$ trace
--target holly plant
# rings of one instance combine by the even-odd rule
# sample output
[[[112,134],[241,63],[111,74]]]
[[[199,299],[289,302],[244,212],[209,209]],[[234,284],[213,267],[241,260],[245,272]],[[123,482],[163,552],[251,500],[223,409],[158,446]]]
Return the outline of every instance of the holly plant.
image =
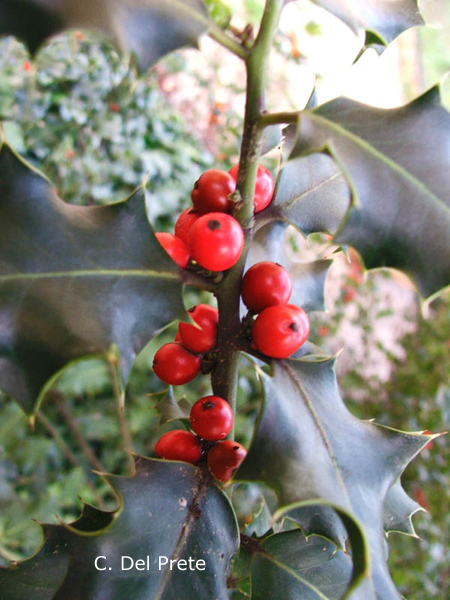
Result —
[[[26,43],[32,55],[52,36],[67,29],[89,28],[110,40],[143,72],[171,50],[196,43],[205,33],[245,63],[247,76],[245,113],[239,162],[229,172],[210,168],[186,192],[193,204],[177,217],[174,233],[154,231],[145,211],[146,181],[123,201],[106,206],[75,206],[62,201],[50,181],[12,149],[2,132],[0,146],[0,388],[22,408],[32,424],[41,404],[52,401],[49,390],[67,365],[87,356],[102,356],[115,369],[124,415],[126,385],[136,357],[148,342],[173,322],[179,323],[175,339],[158,348],[152,365],[165,391],[158,406],[171,424],[159,438],[151,456],[135,456],[132,476],[102,474],[116,497],[116,510],[106,511],[85,503],[80,517],[70,524],[42,525],[43,545],[31,558],[0,568],[1,600],[94,599],[172,600],[185,599],[399,599],[387,566],[389,531],[415,535],[411,517],[420,507],[402,489],[401,476],[406,466],[437,433],[401,431],[353,416],[341,400],[335,373],[336,357],[309,342],[311,312],[324,311],[324,282],[334,254],[353,246],[369,269],[388,267],[406,272],[424,302],[429,302],[450,284],[450,119],[436,86],[403,107],[383,110],[342,97],[316,106],[314,92],[304,110],[271,113],[266,108],[270,52],[286,0],[266,0],[259,27],[235,28],[227,7],[219,0],[127,0],[119,3],[112,0],[0,0],[0,34],[14,35]],[[416,0],[312,0],[344,22],[379,52],[408,27],[424,24]],[[260,389],[252,440],[235,440],[239,375],[250,367]],[[286,230],[288,223],[305,236],[324,233],[334,243],[328,257],[314,261],[292,262],[287,251]],[[237,498],[246,485],[259,490],[259,503],[245,522],[236,520]],[[189,384],[197,377],[210,381],[210,392],[192,404],[177,398],[177,386]],[[201,291],[199,303],[186,308],[182,297],[188,288]],[[264,155],[275,148],[281,162],[276,170]]]

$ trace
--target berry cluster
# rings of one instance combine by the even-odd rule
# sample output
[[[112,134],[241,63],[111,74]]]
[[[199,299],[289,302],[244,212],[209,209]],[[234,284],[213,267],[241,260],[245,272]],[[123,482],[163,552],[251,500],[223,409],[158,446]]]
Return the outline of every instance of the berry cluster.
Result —
[[[193,207],[183,211],[176,222],[174,234],[160,232],[156,234],[157,239],[174,261],[183,269],[187,267],[191,258],[202,268],[212,272],[224,271],[234,266],[241,255],[244,243],[244,235],[241,227],[232,214],[235,204],[231,196],[235,190],[238,171],[238,164],[228,172],[216,169],[211,169],[203,173],[195,183],[191,195]],[[254,213],[261,211],[270,203],[274,189],[274,181],[269,171],[260,165],[258,169],[254,193]]]
[[[309,334],[310,328],[308,316],[302,308],[292,304],[288,304],[292,291],[292,281],[288,272],[279,264],[267,261],[263,261],[255,264],[247,270],[243,278],[241,286],[241,294],[243,302],[250,312],[258,315],[252,325],[252,338],[254,346],[265,355],[274,358],[286,358],[296,351],[306,340]]]
[[[231,407],[223,398],[213,395],[209,395],[198,400],[192,407],[190,413],[190,424],[194,433],[184,430],[172,430],[162,436],[156,444],[155,451],[160,458],[188,462],[196,465],[202,457],[206,455],[207,465],[212,475],[219,481],[227,482],[244,459],[246,455],[246,449],[238,443],[231,440],[225,440],[233,425],[233,413]]]
[[[173,385],[182,385],[191,381],[199,374],[201,365],[202,355],[210,351],[216,346],[218,315],[218,310],[206,304],[199,304],[188,310],[191,317],[197,326],[189,323],[180,323],[174,342],[166,343],[155,353],[153,364],[154,373],[164,382]]]
[[[175,224],[175,235],[164,233],[156,234],[160,242],[178,265],[185,269],[191,257],[201,267],[210,271],[222,271],[234,266],[242,253],[244,238],[241,226],[230,214],[235,206],[231,194],[235,191],[238,169],[236,165],[228,172],[212,169],[203,173],[195,184],[191,194],[193,206],[182,213]],[[309,320],[303,309],[289,303],[292,291],[292,281],[288,272],[279,264],[272,262],[260,262],[248,269],[241,282],[241,297],[249,312],[243,322],[244,326],[251,325],[252,346],[265,355],[274,358],[287,358],[303,344],[309,335]],[[229,404],[222,398],[211,395],[200,399],[191,407],[190,424],[194,433],[184,430],[174,430],[163,435],[156,445],[155,452],[161,458],[185,461],[196,465],[204,455],[210,471],[215,478],[224,482],[228,481],[245,457],[246,451],[239,443],[225,439],[232,427],[233,414]],[[173,385],[182,385],[194,379],[200,371],[203,358],[216,348],[219,315],[216,309],[206,304],[198,304],[188,311],[194,323],[180,323],[174,342],[163,345],[155,354],[153,365],[155,374],[164,382]],[[254,213],[262,210],[270,203],[274,190],[274,182],[269,172],[259,165],[254,194]]]

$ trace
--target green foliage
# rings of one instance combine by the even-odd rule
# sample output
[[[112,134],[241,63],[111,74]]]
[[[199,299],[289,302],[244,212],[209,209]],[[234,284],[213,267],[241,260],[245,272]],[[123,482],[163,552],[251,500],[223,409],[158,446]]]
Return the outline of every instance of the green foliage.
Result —
[[[115,43],[117,47],[126,52],[131,52],[136,56],[138,65],[141,71],[145,70],[158,59],[174,49],[188,45],[195,45],[198,38],[207,28],[207,12],[203,0],[172,0],[168,3],[161,4],[158,0],[147,0],[145,4],[137,0],[129,0],[125,3],[117,4],[104,0],[94,4],[88,0],[80,0],[73,2],[58,0],[49,6],[47,0],[0,0],[0,34],[12,34],[25,41],[33,54],[49,37],[66,30],[85,28],[93,29]]]
[[[111,46],[84,32],[60,36],[44,47],[32,64],[23,46],[12,38],[0,39],[0,113],[9,143],[29,161],[49,177],[64,200],[76,204],[107,204],[122,200],[141,184],[147,173],[148,206],[153,219],[160,217],[160,224],[170,224],[187,202],[186,191],[204,168],[210,164],[211,156],[201,148],[192,133],[187,131],[180,116],[173,113],[159,87],[159,74],[155,71],[143,78],[137,78],[132,66],[120,58]],[[175,55],[168,58],[161,67],[169,72],[182,68],[183,60]]]
[[[450,158],[445,144],[450,131],[450,114],[441,106],[439,88],[433,88],[415,101],[398,109],[381,110],[342,98],[302,113],[298,133],[295,125],[291,127],[290,133],[296,140],[290,158],[297,162],[300,169],[298,186],[295,195],[295,203],[303,204],[305,193],[301,157],[305,153],[328,149],[349,180],[352,191],[352,207],[341,222],[335,239],[339,243],[352,245],[360,252],[368,269],[386,265],[404,271],[412,278],[422,295],[427,297],[446,287],[450,278],[450,266],[448,255],[440,250],[450,245],[450,207],[447,193],[449,164]],[[342,216],[341,201],[342,192],[338,188],[336,201],[328,189],[326,193],[332,207],[331,213],[338,212],[337,221]],[[336,187],[339,176],[338,172],[323,177],[314,189],[313,195],[319,193],[317,187],[329,186]],[[290,212],[293,201],[289,193],[287,205]],[[324,223],[319,223],[319,231],[329,230]],[[433,245],[428,242],[429,231],[433,231]],[[424,228],[418,231],[417,221],[423,222]],[[388,131],[391,137],[379,134]],[[279,194],[287,194],[283,187]],[[283,204],[284,197],[276,202]]]
[[[306,233],[326,232],[358,248],[368,268],[390,265],[408,272],[423,295],[436,294],[449,283],[448,151],[445,138],[450,120],[434,89],[404,107],[387,111],[341,99],[286,115],[262,114],[268,54],[285,1],[267,0],[254,46],[252,29],[213,28],[210,35],[247,62],[248,86],[237,201],[235,215],[244,228],[249,250],[227,274],[212,279],[176,267],[157,242],[147,218],[144,183],[123,201],[100,207],[68,205],[60,199],[48,181],[20,157],[2,137],[0,152],[1,214],[0,311],[0,381],[2,388],[37,418],[36,436],[27,432],[25,417],[1,398],[0,410],[5,419],[0,501],[8,504],[0,525],[0,552],[3,562],[25,555],[39,535],[22,536],[23,520],[36,500],[48,502],[53,489],[66,522],[76,510],[73,493],[87,490],[101,510],[86,504],[76,522],[43,525],[44,545],[30,558],[0,571],[0,582],[4,598],[123,598],[218,598],[274,595],[331,598],[399,598],[387,566],[386,532],[414,533],[411,516],[420,506],[405,492],[400,479],[406,466],[425,444],[439,442],[422,431],[407,433],[386,424],[360,419],[342,402],[334,370],[336,359],[309,340],[289,361],[268,361],[249,345],[250,313],[241,323],[238,316],[240,283],[244,266],[261,259],[282,260],[295,278],[293,300],[312,311],[324,309],[324,284],[330,261],[321,259],[297,264],[286,251],[286,222]],[[145,115],[155,97],[115,53],[104,53],[79,33],[57,41],[39,54],[37,72],[14,41],[2,42],[18,59],[5,69],[0,107],[6,117],[6,137],[51,174],[52,165],[77,204],[108,200],[149,168],[153,199],[164,195],[165,180],[176,171],[157,158],[167,154],[180,161],[193,184],[189,167],[203,159],[194,151],[184,163],[183,129]],[[158,434],[184,424],[192,400],[211,389],[204,379],[175,391],[165,389],[148,375],[156,336],[184,313],[182,293],[185,282],[203,291],[184,293],[195,301],[211,289],[219,299],[219,344],[203,363],[211,372],[211,386],[236,408],[236,434],[250,449],[226,496],[212,479],[203,459],[198,466],[139,457],[133,473],[132,450],[151,456]],[[123,5],[57,2],[50,12],[44,0],[25,0],[20,4],[0,1],[3,32],[23,35],[33,52],[51,34],[88,23],[127,50],[134,51],[141,69],[170,50],[195,40],[210,23],[200,0]],[[358,32],[366,31],[366,43],[380,46],[421,20],[415,0],[359,3],[357,12],[351,2],[316,0]],[[259,152],[279,144],[280,124],[289,122],[275,198],[270,208],[251,220],[252,193]],[[205,559],[206,571],[186,578],[182,571],[156,571],[156,557]],[[116,175],[108,164],[100,179],[84,156],[86,151],[123,162]],[[120,556],[148,557],[153,568],[144,572],[121,571]],[[228,25],[229,14],[222,2],[207,2],[216,24]],[[80,157],[78,173],[72,182],[60,164]],[[93,560],[102,554],[112,563],[111,572],[94,570]],[[67,39],[75,50],[87,43],[75,61],[67,60]],[[127,475],[108,475],[109,487],[89,468]],[[449,391],[440,387],[436,406],[446,406]],[[152,219],[177,203],[172,200],[162,210],[149,208]],[[255,18],[261,5],[247,2],[247,9]],[[108,188],[85,191],[107,179]],[[160,335],[159,343],[173,336],[173,329]],[[256,355],[244,365],[243,351]],[[40,462],[28,459],[36,447]],[[18,512],[10,512],[10,502],[17,500]],[[425,503],[420,487],[415,500]],[[15,449],[21,439],[26,452]],[[101,401],[91,409],[87,400]]]

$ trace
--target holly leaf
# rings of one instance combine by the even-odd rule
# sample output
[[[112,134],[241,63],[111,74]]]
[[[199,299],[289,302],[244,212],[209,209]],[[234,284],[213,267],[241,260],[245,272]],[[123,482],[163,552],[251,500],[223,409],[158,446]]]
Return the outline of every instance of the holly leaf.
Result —
[[[315,232],[325,232],[333,234],[337,232],[351,205],[351,191],[344,172],[327,153],[316,153],[304,157],[300,153],[292,152],[288,160],[283,167],[277,182],[274,197],[269,206],[256,217],[256,226],[260,228],[273,221],[282,221],[293,224],[306,235]],[[287,128],[287,147],[296,139],[295,128]]]
[[[412,521],[412,517],[417,511],[426,511],[422,506],[409,497],[403,488],[399,479],[389,490],[385,500],[384,509],[384,527],[387,533],[394,531],[400,533],[414,537],[418,537],[415,531]]]
[[[246,265],[247,268],[260,261],[270,261],[279,263],[289,271],[293,284],[293,288],[290,302],[302,307],[306,311],[325,311],[324,289],[326,276],[331,265],[332,260],[319,260],[303,263],[294,260],[287,254],[285,241],[287,224],[282,222],[271,222],[258,230],[253,238]]]
[[[43,525],[44,543],[40,551],[30,559],[8,569],[0,569],[0,584],[2,591],[2,600],[24,600],[28,598],[78,600],[82,598],[107,598],[113,600],[131,597],[135,600],[169,600],[176,598],[207,600],[226,597],[226,575],[232,557],[238,549],[239,537],[234,514],[227,498],[212,482],[207,473],[186,463],[139,458],[137,462],[137,473],[132,477],[106,476],[121,498],[121,506],[113,513],[104,513],[91,507],[84,511],[80,519],[69,525]],[[181,561],[182,570],[168,563],[159,567],[159,557]],[[53,585],[49,587],[50,579],[45,574],[52,565],[55,575]],[[190,568],[198,560],[205,561],[204,570]],[[44,576],[48,591],[40,589]],[[99,570],[95,568],[96,557],[106,557],[98,559]]]
[[[386,45],[408,28],[425,24],[420,14],[418,0],[311,0],[316,4],[327,10],[343,21],[357,34],[365,31],[370,33]]]
[[[102,207],[80,207],[64,203],[47,180],[3,143],[0,151],[0,388],[19,402],[26,412],[35,411],[51,381],[67,363],[87,355],[108,354],[116,346],[120,355],[120,369],[122,380],[126,382],[135,357],[151,338],[170,322],[185,315],[182,299],[182,272],[160,246],[146,217],[144,183],[124,202]]]
[[[197,39],[208,27],[208,13],[202,0],[167,0],[163,2],[156,0],[127,0],[121,3],[114,0],[51,0],[0,0],[0,34],[14,35],[25,42],[32,53],[36,52],[46,39],[65,30],[85,28],[95,30],[109,39],[122,51],[136,54],[139,70],[144,71],[162,56],[178,48],[189,45],[197,45]]]
[[[396,109],[380,109],[342,98],[334,100],[302,114],[297,133],[296,125],[288,128],[290,135],[298,134],[288,165],[291,160],[297,161],[297,168],[301,168],[302,155],[327,147],[336,159],[336,177],[339,169],[345,171],[353,191],[353,205],[335,237],[336,243],[352,245],[360,252],[367,268],[390,267],[404,271],[410,276],[423,296],[430,296],[450,284],[450,151],[448,143],[450,132],[450,115],[440,103],[439,91],[437,86],[409,104]],[[335,213],[337,192],[330,197],[329,211],[323,203],[321,211]],[[329,213],[313,225],[329,230]],[[305,188],[302,181],[296,194],[301,194]],[[317,155],[313,154],[309,159],[315,164]],[[286,197],[276,200],[279,206]],[[340,215],[331,224],[336,225]],[[344,201],[341,197],[341,214]]]
[[[304,600],[314,600],[321,599],[336,600],[343,597],[350,583],[352,574],[352,560],[329,541],[321,537],[314,535],[306,538],[300,529],[274,534],[261,541],[258,550],[254,553],[251,568],[252,592],[252,600],[262,600],[268,598],[300,598]]]
[[[323,499],[346,510],[355,516],[362,525],[368,538],[373,566],[370,594],[388,600],[399,597],[387,570],[383,511],[387,493],[409,462],[428,441],[428,437],[418,434],[409,434],[357,419],[347,410],[339,395],[334,370],[335,359],[312,360],[305,357],[297,360],[272,361],[273,377],[261,373],[264,391],[264,398],[255,433],[248,455],[234,479],[266,483],[274,489],[282,506],[297,503],[291,508],[299,508],[298,501],[308,500],[310,504],[324,504],[318,500]]]
[[[161,416],[160,419],[160,424],[162,424],[175,420],[189,419],[191,405],[185,396],[178,401],[176,399],[171,386],[168,390],[159,394],[152,395],[161,398],[157,405],[157,409]]]

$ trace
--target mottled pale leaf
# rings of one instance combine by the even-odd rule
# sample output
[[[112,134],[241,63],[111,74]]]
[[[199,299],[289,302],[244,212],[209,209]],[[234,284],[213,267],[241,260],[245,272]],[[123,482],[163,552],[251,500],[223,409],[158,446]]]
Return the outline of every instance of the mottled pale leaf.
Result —
[[[341,551],[337,550],[336,546],[324,538],[314,535],[306,538],[300,530],[294,530],[273,535],[260,542],[262,552],[254,552],[251,571],[252,577],[252,600],[265,600],[269,598],[283,598],[283,600],[314,600],[321,599],[338,600],[343,596],[351,580],[352,564],[350,558]]]
[[[202,0],[122,0],[0,0],[0,34],[14,35],[26,42],[31,52],[35,52],[47,38],[65,30],[85,28],[94,30],[107,37],[122,50],[132,52],[137,56],[139,68],[144,70],[166,53],[186,45],[196,45],[198,37],[207,29],[208,23],[207,12]]]
[[[387,266],[399,269],[409,274],[423,296],[430,296],[450,284],[450,114],[441,106],[438,88],[434,88],[408,105],[393,109],[379,109],[341,98],[305,112],[301,116],[297,140],[291,158],[301,167],[302,155],[328,146],[352,183],[354,194],[354,205],[336,237],[336,242],[354,246],[361,254],[368,268]],[[329,210],[324,203],[323,226],[335,206],[332,199]],[[300,185],[298,193],[302,193],[305,185]]]
[[[68,363],[84,355],[107,354],[113,345],[119,350],[122,379],[126,380],[136,355],[153,336],[171,321],[185,315],[182,300],[182,273],[158,243],[146,217],[144,186],[139,187],[126,201],[105,207],[79,207],[64,203],[47,180],[23,161],[4,143],[0,149],[0,388],[17,400],[26,411],[31,412],[46,383]]]
[[[264,400],[254,437],[247,457],[236,475],[236,479],[260,481],[274,487],[282,505],[302,500],[324,499],[347,510],[361,522],[369,540],[373,566],[373,586],[370,596],[389,600],[399,597],[387,571],[383,511],[387,493],[409,462],[428,440],[426,436],[404,433],[355,418],[346,408],[339,395],[334,370],[334,360],[311,361],[306,357],[300,360],[273,361],[273,377],[261,375],[264,387]]]
[[[29,600],[34,597],[43,600],[79,600],[83,598],[94,600],[122,600],[127,597],[136,600],[171,600],[178,598],[197,600],[226,599],[226,577],[231,559],[238,548],[238,532],[234,514],[227,498],[202,470],[186,463],[140,458],[137,463],[138,469],[134,477],[107,477],[120,495],[121,507],[114,513],[103,513],[92,508],[71,526],[44,525],[45,543],[37,555],[15,567],[0,570],[0,586],[2,600]],[[169,568],[167,564],[159,570],[158,556],[182,560],[205,560],[205,570]],[[123,556],[144,560],[144,570],[121,568],[132,563]],[[94,562],[97,556],[106,556],[97,564],[107,570],[95,570]],[[54,576],[53,583],[45,574],[51,567]],[[47,589],[41,588],[43,581]]]

